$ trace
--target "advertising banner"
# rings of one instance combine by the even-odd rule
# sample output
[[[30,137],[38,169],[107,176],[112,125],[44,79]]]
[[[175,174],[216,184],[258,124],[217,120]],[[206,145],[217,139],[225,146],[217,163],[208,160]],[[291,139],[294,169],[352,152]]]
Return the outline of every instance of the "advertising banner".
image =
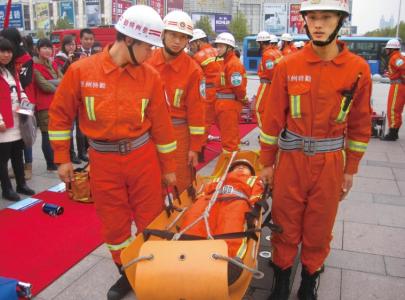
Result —
[[[287,32],[287,4],[278,4],[264,3],[264,30],[271,34],[280,35]]]
[[[118,21],[120,17],[126,9],[133,5],[131,0],[113,0],[112,5],[112,23],[114,24]]]
[[[300,13],[300,4],[291,4],[290,7],[289,29],[288,32],[292,34],[305,34],[304,23],[304,21]]]
[[[9,27],[16,28],[22,28],[24,27],[22,5],[20,4],[12,4],[11,7],[9,22]],[[4,28],[3,27],[5,17],[6,7],[8,5],[0,5],[0,29]]]
[[[232,15],[216,14],[215,17],[215,29],[214,29],[216,33],[228,32],[228,26],[230,23],[232,19]]]
[[[36,18],[36,24],[38,29],[40,29],[49,30],[50,28],[49,8],[49,3],[43,2],[45,3],[37,3],[34,5],[34,9]]]
[[[162,18],[165,16],[165,12],[164,11],[165,9],[164,4],[164,0],[150,0],[150,6],[156,10]]]
[[[136,0],[135,3],[136,4],[150,5],[149,4],[149,0]]]
[[[100,1],[98,0],[86,0],[85,3],[86,4],[85,9],[85,13],[87,17],[87,26],[90,27],[95,27],[100,25],[101,23],[100,5]]]
[[[215,15],[213,14],[207,14],[201,13],[203,14],[197,13],[192,13],[191,17],[194,25],[199,21],[200,21],[201,17],[206,16],[208,17],[211,25],[211,28],[214,32],[215,30]]]
[[[73,1],[61,1],[59,4],[59,15],[61,19],[66,18],[69,24],[75,27],[75,20],[74,5]]]
[[[184,4],[184,0],[167,0],[167,12],[170,12],[174,10],[183,10]]]

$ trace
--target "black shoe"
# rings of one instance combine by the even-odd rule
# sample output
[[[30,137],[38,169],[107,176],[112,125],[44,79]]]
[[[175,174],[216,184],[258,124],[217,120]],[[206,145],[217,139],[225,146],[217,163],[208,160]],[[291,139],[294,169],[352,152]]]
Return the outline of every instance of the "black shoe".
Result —
[[[84,153],[80,154],[79,154],[78,158],[81,160],[85,162],[88,162],[89,161],[88,156]]]
[[[52,165],[48,165],[47,168],[48,171],[57,171],[58,169],[57,165],[55,164],[50,164]]]
[[[389,128],[389,130],[388,134],[383,137],[382,140],[387,141],[396,141],[398,138],[398,134],[399,128]]]
[[[268,299],[269,300],[288,300],[289,297],[290,279],[292,269],[291,267],[284,270],[283,270],[276,265],[272,263],[270,264],[273,268],[274,272],[273,282],[273,286],[271,294]]]
[[[301,283],[298,292],[298,299],[301,300],[317,300],[317,292],[319,284],[317,286],[317,281],[319,278],[320,274],[322,270],[318,271],[311,275],[306,269],[303,265],[301,276]]]
[[[5,191],[4,190],[2,194],[3,198],[4,198],[10,201],[18,201],[20,200],[20,196],[12,189],[9,189]]]
[[[75,153],[74,153],[70,155],[71,162],[74,164],[81,164],[81,160],[79,159]]]
[[[35,191],[30,188],[25,184],[21,186],[17,186],[16,191],[21,194],[31,196],[35,194]]]
[[[119,300],[125,297],[132,289],[132,288],[125,274],[122,274],[121,276],[116,282],[109,290],[107,294],[107,299],[110,300]]]

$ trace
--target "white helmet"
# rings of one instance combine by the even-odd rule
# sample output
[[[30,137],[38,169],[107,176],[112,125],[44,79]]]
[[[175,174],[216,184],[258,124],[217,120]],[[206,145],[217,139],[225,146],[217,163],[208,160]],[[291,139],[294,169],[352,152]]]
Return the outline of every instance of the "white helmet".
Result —
[[[349,7],[349,1],[345,0],[303,0],[301,4],[301,7],[300,12],[302,13],[310,11],[336,11],[343,12],[347,14],[351,13],[350,12]]]
[[[189,41],[191,42],[204,38],[208,37],[207,36],[206,33],[202,30],[197,28],[193,30],[193,38]]]
[[[256,42],[267,42],[271,40],[271,38],[270,34],[266,31],[262,31],[258,33],[256,38]]]
[[[276,35],[272,35],[271,33],[270,38],[270,43],[278,43],[279,41],[278,37]]]
[[[185,34],[193,38],[193,23],[189,15],[183,11],[179,10],[175,10],[170,12],[165,16],[163,20],[164,24],[164,30],[168,30],[177,32]]]
[[[387,49],[401,49],[401,44],[398,39],[390,39],[387,43],[385,47]]]
[[[305,46],[305,43],[302,41],[296,41],[298,42],[294,42],[294,46],[297,48],[301,48]]]
[[[231,33],[225,32],[224,33],[220,33],[217,37],[215,41],[215,44],[219,43],[228,45],[234,48],[235,48],[235,41],[234,37]]]
[[[125,10],[118,21],[115,25],[115,29],[119,32],[134,39],[139,40],[158,47],[164,47],[161,40],[161,36],[163,29],[163,22],[161,18],[157,12],[152,8],[148,6],[142,5],[134,5]]]
[[[284,33],[283,35],[282,33],[281,39],[282,41],[286,41],[289,42],[293,41],[293,37],[288,33]]]

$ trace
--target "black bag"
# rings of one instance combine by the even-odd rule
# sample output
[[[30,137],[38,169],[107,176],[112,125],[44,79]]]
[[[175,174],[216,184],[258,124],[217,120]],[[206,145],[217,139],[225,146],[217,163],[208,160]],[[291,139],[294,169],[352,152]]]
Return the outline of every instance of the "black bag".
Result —
[[[20,114],[19,122],[19,126],[21,133],[22,138],[24,143],[26,147],[32,147],[35,142],[37,135],[37,124],[35,116],[27,115]]]

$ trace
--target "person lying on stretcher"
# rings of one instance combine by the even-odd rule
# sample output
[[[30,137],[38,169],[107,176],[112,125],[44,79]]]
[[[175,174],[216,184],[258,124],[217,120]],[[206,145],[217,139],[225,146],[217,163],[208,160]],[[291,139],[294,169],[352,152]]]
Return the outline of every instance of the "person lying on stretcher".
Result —
[[[263,181],[260,178],[255,176],[255,170],[248,160],[242,159],[234,161],[230,166],[228,174],[220,191],[217,200],[211,209],[208,220],[211,235],[215,235],[228,233],[241,232],[246,231],[246,221],[245,214],[251,211],[255,203],[260,200],[264,189]],[[206,185],[202,193],[198,195],[196,201],[184,215],[181,230],[182,230],[195,221],[203,213],[216,190],[219,179],[219,177],[212,182]],[[247,249],[247,238],[238,238],[234,239],[225,239],[228,246],[228,256],[236,259],[242,261]],[[185,234],[200,236],[203,238],[207,238],[207,232],[204,220],[201,220],[185,232]],[[242,269],[236,267],[238,272],[228,272],[228,283],[231,284],[240,276]],[[235,265],[228,265],[231,269]]]

